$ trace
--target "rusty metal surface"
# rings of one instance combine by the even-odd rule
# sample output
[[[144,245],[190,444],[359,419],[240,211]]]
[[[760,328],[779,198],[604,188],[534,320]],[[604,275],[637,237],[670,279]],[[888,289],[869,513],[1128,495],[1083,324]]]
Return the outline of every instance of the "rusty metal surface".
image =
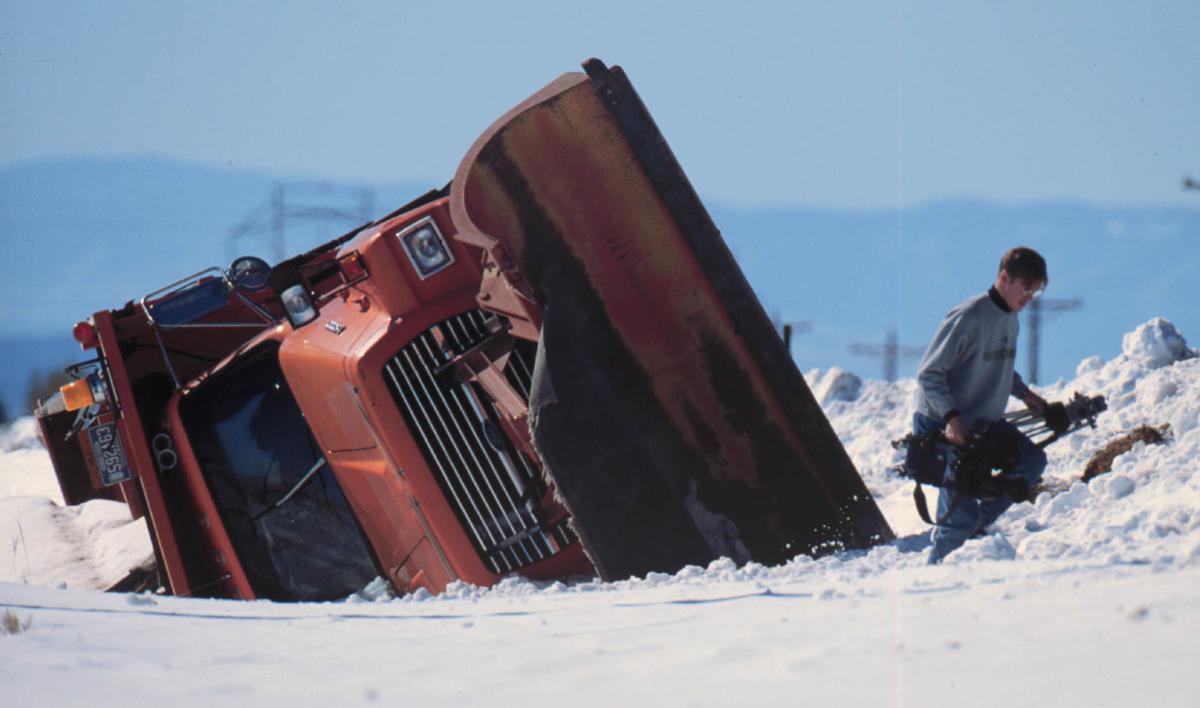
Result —
[[[891,539],[892,534],[688,182],[623,74],[589,61],[588,74],[566,74],[502,118],[473,146],[451,185],[451,210],[460,238],[511,260],[544,311],[537,374],[530,409],[535,446],[572,514],[586,549],[606,579],[673,569],[723,556],[775,564],[802,552],[818,554],[834,548],[863,547]]]

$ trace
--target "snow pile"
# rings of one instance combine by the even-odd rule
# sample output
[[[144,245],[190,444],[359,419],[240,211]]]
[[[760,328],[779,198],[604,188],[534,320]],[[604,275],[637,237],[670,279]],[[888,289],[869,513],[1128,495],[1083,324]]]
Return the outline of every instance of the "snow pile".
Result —
[[[100,590],[112,586],[132,569],[152,562],[153,552],[144,520],[133,521],[125,504],[98,499],[75,507],[65,507],[48,455],[38,438],[35,419],[27,417],[17,420],[0,434],[0,581]]]
[[[1091,563],[1149,563],[1159,567],[1200,563],[1200,386],[1200,361],[1171,323],[1160,318],[1148,322],[1124,337],[1123,354],[1106,363],[1093,358],[1080,365],[1077,378],[1069,384],[1061,381],[1043,392],[1048,399],[1066,399],[1076,391],[1104,393],[1110,409],[1100,416],[1096,430],[1082,431],[1049,448],[1049,473],[1064,481],[1077,480],[1092,454],[1121,433],[1142,425],[1168,425],[1167,445],[1138,444],[1114,461],[1112,472],[1085,483],[1077,482],[1065,493],[1052,498],[1044,494],[1035,504],[1016,507],[1004,522],[1022,557],[1086,560]]]
[[[35,450],[43,448],[37,434],[37,427],[35,419],[31,417],[22,417],[7,426],[0,426],[0,452],[8,453],[19,450]]]
[[[8,426],[0,426],[0,499],[17,496],[27,495],[45,497],[62,506],[63,499],[46,452],[38,438],[36,421],[31,417],[23,417]]]
[[[997,535],[973,541],[947,559],[948,564],[991,559],[1035,560],[1100,564],[1147,563],[1160,566],[1187,565],[1200,562],[1200,443],[1200,361],[1171,322],[1157,317],[1124,337],[1124,353],[1107,363],[1095,356],[1081,363],[1075,380],[1037,388],[1047,400],[1067,400],[1075,393],[1104,395],[1110,409],[1098,417],[1096,430],[1084,429],[1048,447],[1047,480],[1069,488],[1060,495],[1042,494],[1034,504],[1017,504],[997,522]],[[919,534],[928,528],[917,518],[911,497],[913,484],[890,473],[902,458],[886,444],[909,432],[915,382],[910,379],[891,384],[870,380],[856,404],[827,404],[827,415],[898,536]],[[1141,443],[1115,460],[1113,471],[1086,484],[1079,480],[1090,457],[1112,440],[1140,425],[1154,425],[1169,424],[1169,444],[1148,446]],[[1013,398],[1013,409],[1022,406]]]
[[[1157,368],[1196,356],[1196,352],[1188,348],[1186,341],[1170,321],[1163,318],[1155,318],[1131,333],[1126,334],[1123,339],[1123,355],[1126,359],[1138,362],[1149,368]]]
[[[96,500],[77,506],[64,508],[43,497],[22,496],[0,499],[0,558],[0,581],[29,583],[39,585],[103,590],[122,579],[130,570],[151,563],[153,554],[144,520],[132,521],[126,505],[106,500]]]

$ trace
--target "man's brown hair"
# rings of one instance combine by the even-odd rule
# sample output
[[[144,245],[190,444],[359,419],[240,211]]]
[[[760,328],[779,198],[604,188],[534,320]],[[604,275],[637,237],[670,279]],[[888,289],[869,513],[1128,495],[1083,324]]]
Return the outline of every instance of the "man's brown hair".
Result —
[[[1043,257],[1033,249],[1026,247],[1015,247],[1005,253],[1000,262],[999,271],[1008,273],[1010,277],[1024,281],[1029,286],[1044,286],[1048,284],[1048,277],[1046,263]]]

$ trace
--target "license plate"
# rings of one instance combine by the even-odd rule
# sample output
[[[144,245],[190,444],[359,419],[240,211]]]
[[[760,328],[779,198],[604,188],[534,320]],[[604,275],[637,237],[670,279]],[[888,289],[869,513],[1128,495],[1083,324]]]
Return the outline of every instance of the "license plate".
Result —
[[[105,423],[93,427],[88,430],[89,438],[100,479],[104,486],[111,486],[124,481],[130,480],[132,476],[116,427],[115,423]]]

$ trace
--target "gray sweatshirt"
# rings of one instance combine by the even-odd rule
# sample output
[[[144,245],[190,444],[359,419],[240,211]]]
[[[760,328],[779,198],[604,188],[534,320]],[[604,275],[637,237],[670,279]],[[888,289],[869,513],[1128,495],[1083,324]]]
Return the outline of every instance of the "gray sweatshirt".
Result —
[[[997,419],[1003,416],[1010,395],[1019,397],[1028,389],[1014,367],[1019,326],[1018,315],[1010,309],[994,287],[987,292],[970,298],[949,311],[939,327],[920,364],[918,378],[917,412],[940,421],[947,421],[953,412],[959,414],[968,429],[978,418]]]

